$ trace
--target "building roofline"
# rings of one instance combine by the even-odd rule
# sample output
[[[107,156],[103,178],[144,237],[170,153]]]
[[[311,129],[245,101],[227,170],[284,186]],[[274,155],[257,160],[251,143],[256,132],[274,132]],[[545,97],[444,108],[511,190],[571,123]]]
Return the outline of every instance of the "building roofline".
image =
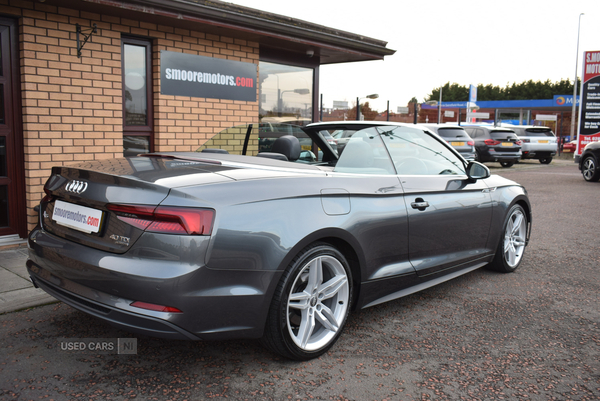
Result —
[[[315,47],[319,50],[347,53],[350,61],[380,60],[395,53],[395,50],[386,48],[387,42],[281,15],[215,0],[84,0],[85,2],[111,7],[131,10],[162,17],[194,22],[199,22],[232,30],[245,32],[275,40],[289,41]],[[329,60],[325,57],[321,57],[321,64],[328,64],[332,62],[344,62],[336,59]]]

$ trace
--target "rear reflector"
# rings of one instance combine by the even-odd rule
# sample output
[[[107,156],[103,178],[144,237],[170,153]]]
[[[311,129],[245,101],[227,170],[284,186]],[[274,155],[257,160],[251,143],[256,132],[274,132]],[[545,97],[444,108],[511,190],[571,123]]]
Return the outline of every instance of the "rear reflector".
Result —
[[[149,310],[162,312],[179,313],[183,313],[182,311],[177,308],[173,307],[166,306],[148,303],[143,302],[139,301],[134,302],[129,305],[137,308]]]
[[[190,208],[166,206],[159,206],[155,208],[151,206],[137,205],[116,205],[112,204],[107,206],[109,210],[117,214],[118,219],[140,229],[150,232],[164,233],[168,234],[197,235],[211,235],[215,211],[212,209]]]

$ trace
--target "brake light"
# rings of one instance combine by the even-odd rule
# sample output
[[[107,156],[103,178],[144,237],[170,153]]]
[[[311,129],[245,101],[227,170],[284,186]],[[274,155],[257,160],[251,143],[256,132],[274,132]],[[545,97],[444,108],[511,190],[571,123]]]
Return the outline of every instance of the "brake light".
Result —
[[[474,146],[474,144],[475,146],[474,141],[469,141],[466,143],[470,146]]]
[[[487,139],[483,142],[487,145],[493,146],[501,144],[501,142],[496,140],[491,139]]]
[[[515,142],[517,145],[522,145],[522,141],[520,140],[519,140]],[[527,142],[529,142],[528,139]]]
[[[158,207],[139,205],[108,205],[108,209],[117,214],[118,219],[140,229],[150,232],[164,233],[169,234],[206,235],[211,235],[215,211],[212,209],[190,208],[167,206],[158,206]]]
[[[148,303],[139,301],[134,302],[129,305],[137,308],[149,310],[162,312],[179,313],[183,313],[182,311],[177,308],[173,307],[166,306]]]

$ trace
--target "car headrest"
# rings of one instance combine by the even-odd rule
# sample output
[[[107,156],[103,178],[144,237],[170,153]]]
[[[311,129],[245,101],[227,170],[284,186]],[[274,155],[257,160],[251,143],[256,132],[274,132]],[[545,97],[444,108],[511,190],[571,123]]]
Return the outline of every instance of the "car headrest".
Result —
[[[299,140],[295,136],[291,135],[285,135],[276,139],[270,151],[272,153],[279,153],[285,155],[289,161],[295,161],[299,158],[301,151],[301,146]]]

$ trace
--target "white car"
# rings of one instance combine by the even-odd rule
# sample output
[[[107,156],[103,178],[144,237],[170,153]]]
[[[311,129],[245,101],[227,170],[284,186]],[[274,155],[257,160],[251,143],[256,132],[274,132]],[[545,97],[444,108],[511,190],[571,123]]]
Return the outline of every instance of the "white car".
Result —
[[[539,126],[518,126],[514,125],[510,127],[517,135],[522,142],[522,154],[521,159],[538,159],[543,164],[549,164],[557,153],[558,149],[558,144],[556,136],[549,127]]]

